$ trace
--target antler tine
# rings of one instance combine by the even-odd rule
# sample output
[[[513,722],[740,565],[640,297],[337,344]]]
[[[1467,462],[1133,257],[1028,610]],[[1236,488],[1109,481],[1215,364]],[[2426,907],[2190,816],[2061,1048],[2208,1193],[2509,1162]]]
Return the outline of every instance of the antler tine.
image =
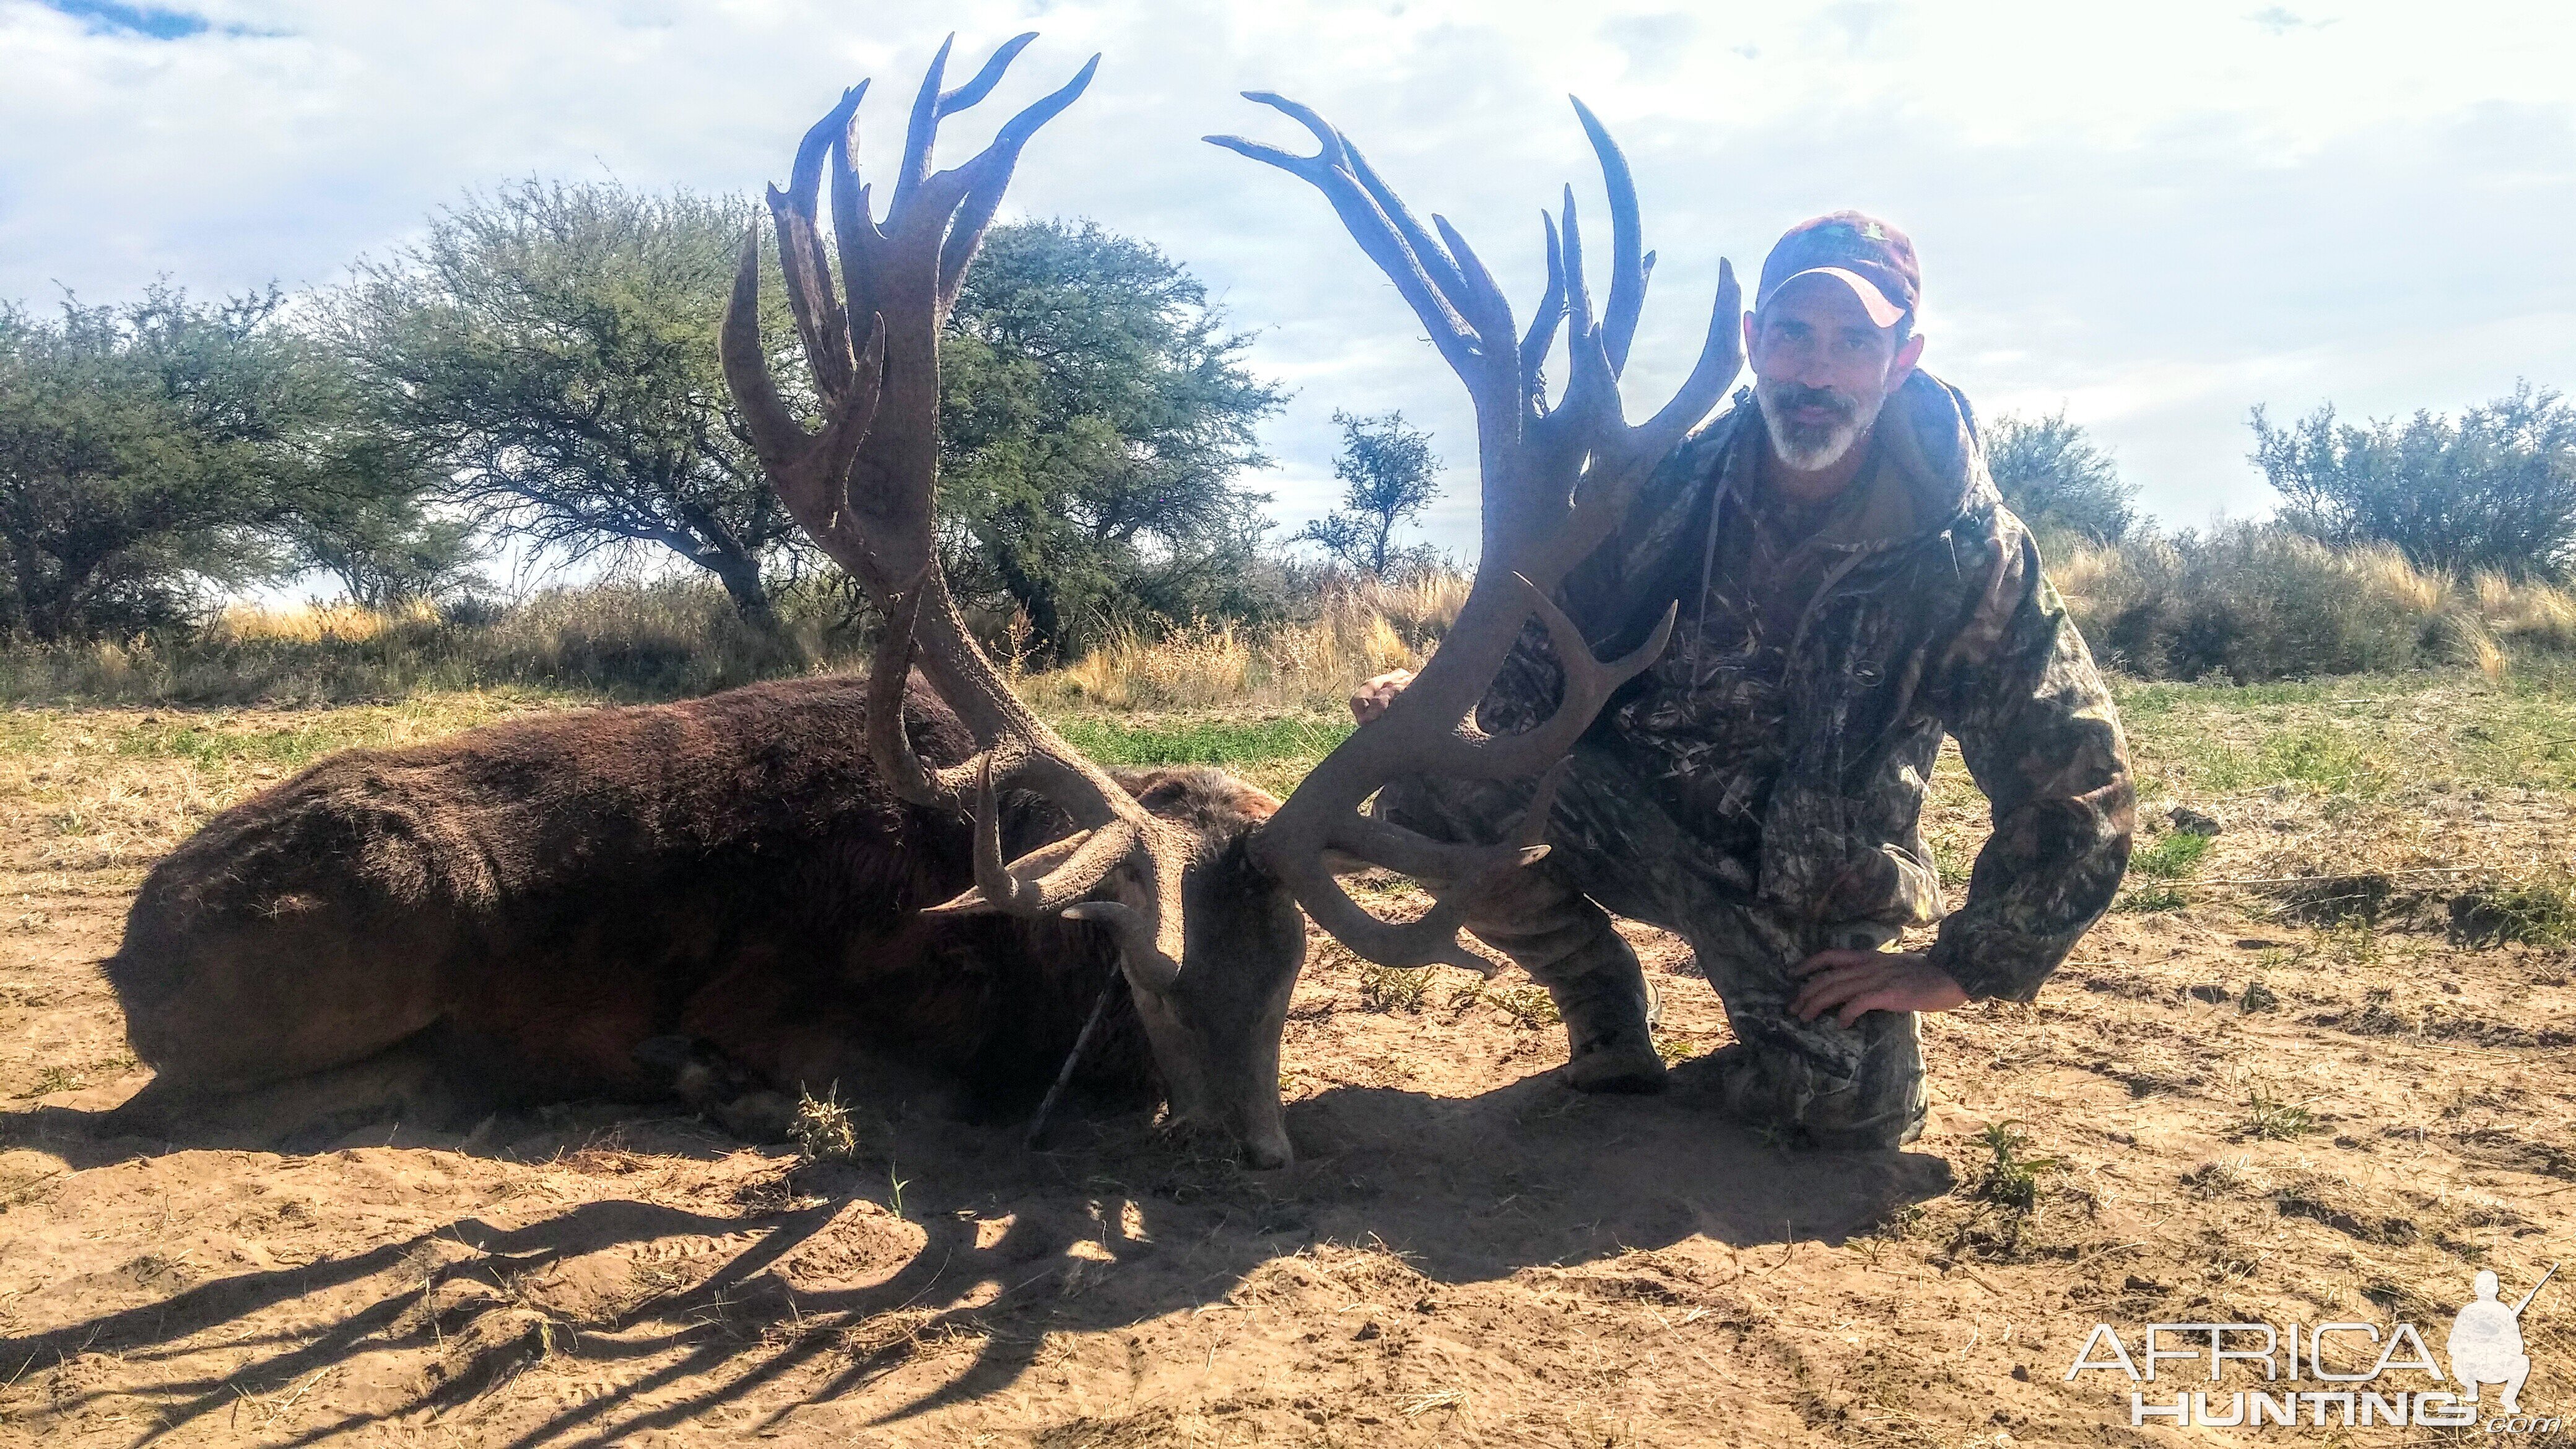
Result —
[[[1600,162],[1611,213],[1613,234],[1612,277],[1602,319],[1605,351],[1615,377],[1623,369],[1642,310],[1647,273],[1643,262],[1639,208],[1632,172],[1622,151],[1592,111],[1578,98],[1569,98]]]
[[[968,185],[941,248],[939,272],[939,305],[943,312],[952,305],[971,261],[997,209],[1023,147],[1036,130],[1079,98],[1096,74],[1101,56],[1095,53],[1065,86],[1029,105],[1002,126],[987,149],[959,171],[968,173]],[[981,97],[980,91],[959,107]],[[976,89],[972,84],[956,94]]]
[[[1025,32],[1002,43],[970,82],[939,96],[935,109],[936,116],[941,119],[973,106],[989,95],[1017,56],[1038,37],[1036,32]]]
[[[1594,322],[1584,258],[1577,203],[1572,186],[1563,187],[1559,231],[1563,257],[1570,336],[1579,338],[1593,330]]]
[[[1420,260],[1432,285],[1455,307],[1467,293],[1467,282],[1455,260],[1428,234],[1401,198],[1389,187],[1355,143],[1336,129],[1335,134],[1349,171],[1410,250]]]
[[[864,82],[845,91],[839,103],[809,130],[800,142],[787,191],[768,188],[767,199],[776,230],[790,306],[819,393],[827,399],[846,391],[851,381],[851,345],[856,319],[834,301],[830,274],[816,222],[816,201],[824,159],[840,132],[852,122],[868,85]]]
[[[1513,339],[1514,325],[1509,301],[1466,239],[1442,215],[1435,213],[1432,220],[1460,272],[1465,293],[1458,302],[1478,334],[1478,350],[1486,356],[1490,381],[1518,382],[1518,351]],[[1485,397],[1485,389],[1479,388],[1478,397]]]
[[[1202,137],[1206,141],[1302,178],[1322,191],[1362,250],[1386,274],[1426,327],[1434,343],[1463,378],[1475,378],[1477,337],[1468,323],[1437,286],[1421,258],[1348,165],[1348,142],[1311,108],[1271,92],[1247,91],[1242,95],[1298,120],[1319,142],[1319,154],[1306,158],[1275,146],[1232,135]]]
[[[930,166],[942,96],[941,85],[944,69],[956,39],[954,31],[945,38],[926,71],[909,114],[903,154],[896,173],[895,186],[889,207],[899,211],[930,174]]]
[[[1524,390],[1530,398],[1533,412],[1545,412],[1544,365],[1556,332],[1566,316],[1566,290],[1564,262],[1553,214],[1542,210],[1548,277],[1546,290],[1530,325],[1520,342],[1519,359]]]
[[[1714,408],[1742,368],[1741,337],[1738,323],[1742,310],[1741,290],[1729,260],[1721,259],[1719,284],[1703,348],[1691,372],[1671,400],[1634,432],[1644,450],[1669,449]]]
[[[840,261],[845,297],[843,311],[855,327],[857,319],[879,313],[885,306],[881,285],[879,253],[885,240],[874,223],[870,202],[871,190],[861,179],[857,162],[859,151],[859,117],[854,107],[828,143],[828,154],[838,162],[832,167],[830,196],[835,246]]]
[[[1325,847],[1375,862],[1381,853],[1407,864],[1395,867],[1435,885],[1435,905],[1417,920],[1398,923],[1381,920],[1351,900],[1324,862],[1323,851],[1300,853],[1281,863],[1281,877],[1317,924],[1364,958],[1397,969],[1445,963],[1490,976],[1491,965],[1462,946],[1456,937],[1476,899],[1511,872],[1545,857],[1549,848],[1540,842],[1567,767],[1562,760],[1541,777],[1528,806],[1504,843],[1485,847],[1442,842],[1353,813],[1344,814]]]
[[[1598,659],[1579,627],[1527,577],[1514,574],[1524,604],[1543,621],[1564,677],[1560,702],[1545,720],[1530,728],[1506,735],[1488,735],[1469,721],[1434,744],[1421,760],[1421,771],[1471,779],[1511,779],[1538,773],[1563,757],[1614,693],[1659,658],[1674,626],[1679,605],[1670,606],[1647,639],[1635,649],[1615,660]]]
[[[854,358],[843,358],[849,380],[836,392],[823,393],[824,419],[820,431],[810,435],[798,424],[777,390],[759,328],[759,229],[756,219],[747,235],[735,283],[719,335],[719,355],[728,384],[737,399],[754,448],[792,514],[821,541],[834,527],[843,496],[840,486],[872,426],[881,392],[884,335],[872,318],[863,350]]]

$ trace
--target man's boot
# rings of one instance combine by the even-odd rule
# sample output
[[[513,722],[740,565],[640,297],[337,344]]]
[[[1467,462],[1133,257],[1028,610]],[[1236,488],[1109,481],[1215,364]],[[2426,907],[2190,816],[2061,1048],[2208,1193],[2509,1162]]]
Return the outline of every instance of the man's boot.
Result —
[[[1567,1029],[1570,1058],[1559,1079],[1573,1090],[1596,1093],[1656,1093],[1667,1086],[1667,1068],[1654,1046],[1650,1027],[1657,1003],[1634,952],[1613,927],[1608,915],[1581,893],[1530,870],[1516,889],[1505,889],[1479,907],[1468,926],[1480,938],[1502,951],[1547,989]]]

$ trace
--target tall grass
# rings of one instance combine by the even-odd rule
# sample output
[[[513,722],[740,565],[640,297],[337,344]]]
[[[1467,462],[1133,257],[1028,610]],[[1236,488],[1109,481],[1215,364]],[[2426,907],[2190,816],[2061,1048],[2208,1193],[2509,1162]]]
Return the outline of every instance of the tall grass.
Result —
[[[678,582],[652,585],[607,585],[549,591],[506,609],[445,614],[427,604],[385,612],[331,604],[279,609],[234,606],[202,629],[54,647],[19,645],[0,649],[0,703],[47,702],[313,705],[396,699],[418,692],[509,687],[550,688],[617,698],[680,698],[819,666],[864,662],[859,642],[834,625],[821,605],[788,612],[774,633],[745,624],[719,590]]]
[[[2516,659],[2576,651],[2576,599],[2556,585],[2482,573],[2466,580],[2414,566],[2394,548],[2375,546],[2338,550],[2275,526],[2235,523],[2202,535],[2154,538],[2107,547],[2074,547],[2057,558],[2048,571],[2097,656],[2116,669],[2145,678],[2189,680],[2215,676],[2251,681],[2441,666],[2470,666],[2497,677]]]
[[[1157,636],[1123,630],[1077,662],[1021,680],[1024,692],[1038,708],[1127,711],[1237,705],[1298,710],[1337,708],[1359,681],[1387,670],[1418,667],[1445,634],[1467,594],[1468,579],[1442,570],[1398,581],[1344,580],[1328,585],[1309,617],[1255,632],[1230,623],[1197,622]]]
[[[515,687],[631,699],[684,698],[768,677],[864,668],[872,640],[818,590],[790,591],[772,632],[745,625],[719,590],[692,581],[550,590],[507,608],[444,613],[426,606],[379,612],[342,605],[228,609],[202,629],[71,646],[0,645],[0,703],[325,704],[393,700],[424,692]],[[2390,548],[2338,550],[2266,525],[2229,525],[2209,533],[2052,551],[2050,574],[2101,661],[2142,679],[2260,681],[2440,666],[2471,666],[2498,677],[2515,663],[2576,655],[2576,596],[2555,585],[2482,574],[2463,579],[2416,568]],[[1286,621],[1257,627],[1218,619],[1120,631],[1077,661],[1013,679],[1034,705],[1057,715],[1229,709],[1275,714],[1337,714],[1352,685],[1380,671],[1417,667],[1439,643],[1463,602],[1469,580],[1451,571],[1427,571],[1394,581],[1326,576]],[[1016,655],[1006,621],[977,621],[1005,666]]]

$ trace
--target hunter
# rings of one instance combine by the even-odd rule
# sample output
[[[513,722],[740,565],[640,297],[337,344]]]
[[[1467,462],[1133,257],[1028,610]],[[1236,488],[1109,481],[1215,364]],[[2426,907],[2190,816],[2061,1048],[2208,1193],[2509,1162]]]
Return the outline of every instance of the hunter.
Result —
[[[1549,989],[1569,1032],[1565,1084],[1589,1092],[1659,1092],[1667,1074],[1650,1035],[1659,1005],[1611,912],[1675,932],[1692,947],[1738,1037],[1713,1063],[1721,1111],[1826,1148],[1893,1149],[1921,1134],[1927,1099],[1917,1014],[1986,999],[2029,1000],[2111,902],[2129,856],[2135,797],[2115,707],[2023,524],[2000,503],[1965,396],[1918,367],[1920,271],[1910,239],[1886,222],[1846,210],[1793,227],[1767,256],[1743,333],[1755,383],[1676,449],[1642,490],[1620,532],[1566,579],[1560,603],[1606,656],[1637,647],[1677,600],[1680,623],[1660,660],[1612,700],[1572,755],[1546,837],[1553,851],[1477,904],[1467,925]],[[1954,736],[1993,813],[1963,904],[1949,911],[1918,819],[1943,735]],[[1381,817],[1448,840],[1495,840],[1529,799],[1531,784],[1411,777],[1380,792]],[[1545,634],[1533,625],[1478,711],[1486,729],[1518,730],[1543,718],[1559,686]],[[1399,672],[1364,684],[1351,707],[1367,720],[1411,678]],[[1923,951],[1889,950],[1905,928],[1939,924]]]

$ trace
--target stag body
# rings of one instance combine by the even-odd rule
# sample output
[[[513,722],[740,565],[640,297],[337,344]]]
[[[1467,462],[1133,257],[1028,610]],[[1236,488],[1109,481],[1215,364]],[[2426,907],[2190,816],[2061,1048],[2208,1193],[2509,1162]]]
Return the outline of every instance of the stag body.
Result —
[[[968,820],[898,800],[866,751],[866,685],[839,678],[752,686],[690,703],[539,716],[408,748],[349,751],[224,812],[151,871],[132,910],[122,948],[107,964],[137,1056],[161,1074],[124,1120],[173,1122],[257,1095],[283,1130],[305,1125],[280,1083],[333,1080],[303,1111],[468,1120],[496,1107],[575,1097],[655,1098],[674,1086],[670,1062],[639,1061],[637,1047],[675,1034],[702,1045],[685,1085],[722,1113],[738,1105],[729,1092],[864,1081],[890,1060],[943,1070],[985,1113],[1024,1108],[1062,1060],[1114,961],[1106,931],[1071,921],[919,915],[972,882]],[[1269,810],[1267,797],[1200,771],[1124,777],[1187,828],[1222,834]],[[1159,1085],[1135,1015],[1121,997],[1086,1062],[1087,1084],[1143,1094]],[[923,758],[956,765],[973,741],[936,697],[917,689],[905,703],[906,732]],[[1003,810],[1004,837],[1024,851],[1070,830],[1067,818],[1034,797],[1013,796]]]
[[[777,1082],[816,1080],[813,1055],[920,1009],[878,975],[816,967],[791,928],[814,897],[840,893],[851,916],[893,931],[1004,931],[1037,987],[992,989],[993,1031],[1048,1042],[1095,943],[1109,941],[1176,1121],[1230,1134],[1256,1166],[1284,1165],[1292,1155],[1277,1090],[1280,1034],[1305,947],[1300,907],[1361,955],[1385,965],[1483,964],[1457,941],[1467,907],[1488,884],[1540,857],[1556,764],[1613,691],[1653,659],[1665,636],[1605,664],[1550,599],[1566,572],[1616,527],[1639,480],[1722,395],[1738,369],[1729,273],[1702,356],[1678,395],[1644,425],[1626,425],[1616,389],[1646,284],[1633,189],[1616,146],[1584,112],[1613,202],[1613,279],[1603,317],[1592,316],[1572,202],[1548,232],[1551,285],[1526,335],[1482,264],[1444,221],[1436,242],[1341,135],[1306,108],[1268,96],[1322,143],[1314,158],[1229,139],[1222,143],[1313,181],[1405,298],[1475,399],[1484,500],[1484,546],[1475,585],[1448,639],[1411,688],[1324,760],[1286,803],[1204,771],[1124,781],[1082,756],[1025,707],[967,632],[936,564],[939,336],[1028,137],[1081,93],[1097,63],[1002,126],[988,148],[948,171],[930,167],[939,121],[993,90],[1025,35],[957,90],[942,90],[945,46],[916,95],[882,219],[856,166],[858,87],[809,131],[769,208],[819,425],[809,432],[777,388],[758,321],[759,238],[747,242],[721,341],[727,381],[780,501],[889,622],[859,709],[828,685],[774,695],[790,719],[748,721],[723,796],[746,819],[842,814],[872,820],[882,854],[859,859],[828,835],[709,833],[712,799],[646,789],[603,811],[598,773],[637,769],[749,692],[664,712],[512,727],[565,761],[552,771],[486,767],[483,745],[345,757],[223,819],[155,874],[114,971],[143,1056],[168,1068],[172,1093],[303,1071],[441,1031],[531,1071],[566,1043],[586,1082],[622,1076],[637,1037],[673,1018]],[[1513,840],[1443,843],[1360,813],[1388,780],[1425,771],[1483,781],[1545,776]],[[519,893],[552,942],[623,942],[558,975],[493,973],[477,923],[500,860],[548,886]],[[1487,737],[1467,717],[1533,614],[1547,626],[1565,677],[1555,713],[1524,733]],[[283,864],[263,895],[227,893],[224,859],[251,837],[358,856],[301,891]],[[1439,904],[1413,922],[1380,921],[1342,892],[1333,873],[1366,862],[1442,884]],[[487,835],[444,844],[436,812],[367,809],[401,794],[388,770],[403,760],[471,794]],[[705,1023],[815,981],[844,996],[816,1020],[796,1002],[770,1012],[771,1037]],[[674,967],[660,931],[627,918],[667,892],[710,943]],[[961,731],[900,727],[914,658]],[[1571,383],[1551,406],[1539,372],[1562,327]],[[618,856],[591,843],[599,831],[673,844]],[[1031,829],[1017,791],[1052,802],[1062,829]],[[934,907],[942,879],[971,861],[973,887]],[[568,742],[625,729],[616,761]],[[991,937],[947,966],[993,972]],[[608,999],[618,1025],[572,1029]],[[819,211],[827,164],[832,181],[829,247]],[[510,999],[542,977],[542,1010]],[[381,817],[373,836],[338,822]]]

